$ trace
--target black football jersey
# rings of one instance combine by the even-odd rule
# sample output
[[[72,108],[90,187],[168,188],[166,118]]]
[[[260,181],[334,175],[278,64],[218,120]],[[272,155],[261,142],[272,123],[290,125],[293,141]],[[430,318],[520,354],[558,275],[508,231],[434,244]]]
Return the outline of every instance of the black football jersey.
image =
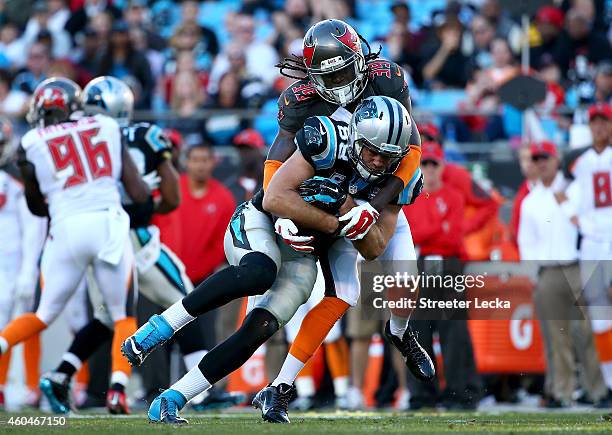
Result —
[[[304,126],[305,119],[312,116],[330,116],[341,106],[325,101],[319,96],[310,80],[306,78],[296,82],[283,91],[278,100],[278,122],[281,129],[294,133]],[[368,63],[368,70],[369,78],[366,87],[360,96],[345,108],[351,113],[361,100],[368,97],[378,95],[391,97],[401,102],[411,112],[409,90],[401,67],[393,62],[385,60],[376,60]]]
[[[154,149],[160,149],[165,147],[170,148],[170,143],[163,133],[162,129],[155,124],[145,123],[138,123],[122,128],[122,135],[124,142],[127,146],[131,157],[135,164],[141,176],[148,175],[156,171],[161,162],[159,155],[155,153]],[[140,205],[135,205],[126,194],[122,194],[122,203],[125,210],[130,215],[131,227],[136,228],[147,226],[150,222],[154,212],[153,197],[146,204]]]
[[[388,179],[384,176],[374,182],[367,182],[354,170],[348,158],[349,126],[347,120],[337,119],[335,117],[315,116],[306,119],[302,128],[296,133],[295,144],[306,161],[312,165],[316,175],[332,179],[354,198],[369,201],[376,195]],[[392,204],[401,205],[408,204],[409,196],[404,190]],[[413,187],[409,186],[405,190],[410,191]]]

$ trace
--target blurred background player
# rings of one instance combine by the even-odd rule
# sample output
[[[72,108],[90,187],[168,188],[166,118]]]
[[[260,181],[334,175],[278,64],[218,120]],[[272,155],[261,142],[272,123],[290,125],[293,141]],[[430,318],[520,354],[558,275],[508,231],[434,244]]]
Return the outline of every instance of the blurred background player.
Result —
[[[41,262],[41,269],[44,285],[40,303],[35,314],[25,314],[12,321],[0,334],[0,348],[3,354],[16,344],[43,330],[57,318],[85,275],[87,267],[91,266],[116,332],[115,338],[121,340],[136,328],[135,319],[126,312],[129,302],[135,295],[130,292],[133,272],[133,253],[129,241],[129,217],[121,208],[117,182],[120,178],[128,194],[138,203],[146,202],[150,191],[139,176],[126,148],[122,143],[119,126],[113,119],[103,116],[85,117],[75,121],[70,120],[73,113],[81,109],[80,87],[69,79],[51,78],[38,85],[31,103],[28,119],[33,128],[22,138],[20,165],[25,184],[26,198],[30,211],[39,216],[50,216],[50,227]],[[120,363],[123,373],[130,373],[130,367]],[[40,385],[45,388],[51,385]]]
[[[14,312],[29,312],[35,309],[35,294],[39,273],[38,264],[47,229],[47,220],[33,215],[28,209],[24,193],[24,189],[16,163],[17,144],[13,135],[13,127],[8,119],[0,117],[0,296],[0,327],[4,328],[13,316]],[[39,398],[37,382],[32,379],[38,376],[40,360],[40,338],[38,334],[24,342],[24,365],[27,385],[30,391],[27,400],[28,404],[36,406]],[[10,351],[0,357],[0,408],[4,408],[5,404],[4,392],[10,364],[11,355]]]
[[[612,218],[612,107],[606,103],[596,103],[588,109],[589,126],[593,144],[578,156],[569,170],[574,179],[565,193],[558,196],[566,213],[577,227],[582,237],[580,244],[580,265],[584,295],[589,306],[593,331],[601,363],[601,369],[608,388],[612,389],[612,230],[610,223]]]

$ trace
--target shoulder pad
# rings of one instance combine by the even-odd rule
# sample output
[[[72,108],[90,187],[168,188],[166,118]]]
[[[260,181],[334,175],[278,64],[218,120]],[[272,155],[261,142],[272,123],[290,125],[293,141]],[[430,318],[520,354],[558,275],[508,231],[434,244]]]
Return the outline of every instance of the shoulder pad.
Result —
[[[309,117],[305,122],[303,127],[297,133],[295,139],[296,144],[303,156],[316,170],[328,169],[332,167],[335,161],[337,152],[337,141],[335,129],[333,123],[328,117],[323,116]]]
[[[311,102],[316,101],[318,95],[312,83],[306,79],[304,79],[294,83],[282,92],[277,102],[278,108],[278,112],[277,117],[279,125],[282,129],[292,132],[295,132],[301,128],[305,119],[308,115],[308,108]]]
[[[383,95],[397,99],[401,102],[404,93],[408,88],[407,81],[405,80],[402,68],[396,63],[389,61],[380,59],[368,63],[368,74],[373,87],[378,95]]]

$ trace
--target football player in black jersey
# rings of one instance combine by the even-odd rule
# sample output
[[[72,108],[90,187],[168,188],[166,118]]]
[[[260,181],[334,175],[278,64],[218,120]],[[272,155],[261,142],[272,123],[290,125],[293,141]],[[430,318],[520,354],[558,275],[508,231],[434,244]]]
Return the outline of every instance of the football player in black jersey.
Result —
[[[82,105],[86,115],[100,113],[109,115],[116,119],[122,128],[123,139],[138,170],[152,190],[159,190],[159,197],[151,196],[146,204],[142,205],[133,203],[126,194],[122,199],[123,206],[130,216],[131,237],[134,248],[140,292],[153,302],[167,308],[193,290],[193,285],[185,273],[184,266],[171,250],[160,242],[158,228],[150,224],[154,213],[169,213],[180,204],[180,193],[177,172],[171,162],[171,144],[157,125],[146,123],[131,124],[134,97],[129,87],[120,80],[107,75],[92,80],[83,90]],[[71,378],[83,361],[87,360],[94,351],[112,335],[112,323],[108,320],[101,303],[94,303],[95,318],[77,333],[70,348],[55,371],[45,374],[40,381],[41,391],[47,396],[54,412],[63,413],[70,411],[69,390]],[[193,367],[214,343],[206,343],[199,324],[195,322],[176,338],[188,368]],[[111,413],[122,414],[128,413],[124,390],[124,383],[112,381],[107,397],[107,406]],[[232,406],[242,398],[215,390],[213,394],[206,397],[204,405],[212,401],[217,405]],[[95,301],[95,293],[90,296]]]

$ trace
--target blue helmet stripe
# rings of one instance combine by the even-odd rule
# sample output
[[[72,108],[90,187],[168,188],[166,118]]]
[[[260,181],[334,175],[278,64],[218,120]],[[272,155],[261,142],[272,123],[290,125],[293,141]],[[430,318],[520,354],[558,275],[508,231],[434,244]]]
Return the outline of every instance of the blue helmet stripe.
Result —
[[[386,143],[392,143],[391,141],[394,129],[395,128],[394,123],[394,117],[395,119],[393,107],[390,102],[387,98],[381,98],[385,103],[388,109],[390,122],[390,126],[388,136]]]

